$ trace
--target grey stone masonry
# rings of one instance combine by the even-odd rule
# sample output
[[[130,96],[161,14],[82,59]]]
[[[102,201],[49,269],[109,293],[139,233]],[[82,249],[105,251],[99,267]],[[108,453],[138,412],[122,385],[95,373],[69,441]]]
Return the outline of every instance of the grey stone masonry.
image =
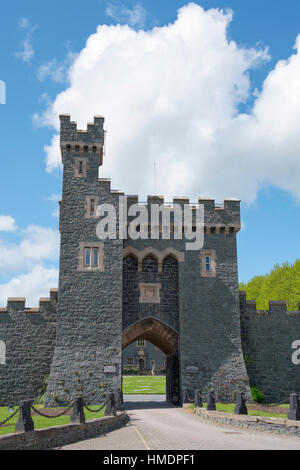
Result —
[[[29,400],[38,397],[45,378],[49,373],[54,350],[57,313],[57,289],[51,289],[49,298],[40,299],[39,308],[25,308],[25,298],[8,298],[7,307],[0,310],[0,340],[5,343],[5,363],[0,363],[0,406],[19,405],[20,400]]]
[[[269,310],[257,310],[255,301],[246,299],[246,292],[240,292],[241,330],[244,357],[251,386],[256,385],[265,395],[265,403],[284,401],[288,403],[291,392],[300,393],[300,360],[293,360],[293,354],[300,356],[300,302],[298,311],[287,311],[286,303],[281,301],[269,301]]]
[[[82,132],[68,115],[61,115],[61,149],[63,165],[63,185],[60,206],[60,258],[58,290],[51,290],[49,299],[41,299],[39,309],[25,309],[25,299],[9,299],[6,309],[0,309],[0,405],[16,405],[21,400],[33,399],[38,395],[46,375],[50,374],[45,406],[70,404],[76,396],[83,396],[85,404],[100,404],[107,392],[122,388],[122,349],[142,338],[159,348],[166,356],[167,398],[174,403],[181,403],[184,389],[192,396],[196,388],[203,397],[213,388],[217,402],[234,402],[237,392],[243,392],[248,402],[251,398],[249,382],[258,386],[266,395],[267,402],[285,400],[293,392],[300,393],[300,312],[287,312],[283,302],[270,302],[270,311],[257,311],[255,303],[246,300],[244,293],[238,293],[237,251],[236,236],[240,228],[240,200],[228,199],[218,206],[213,199],[199,197],[197,202],[204,206],[204,244],[200,249],[188,250],[185,236],[179,240],[173,208],[175,204],[191,213],[194,230],[197,228],[196,208],[187,198],[174,197],[172,202],[165,202],[163,196],[148,196],[146,203],[139,201],[137,196],[127,195],[127,210],[135,204],[144,205],[149,217],[146,225],[140,228],[141,238],[119,237],[119,199],[124,193],[112,190],[109,179],[99,178],[99,168],[102,164],[104,140],[103,118],[99,116]],[[114,208],[117,223],[115,238],[99,240],[96,230],[100,217],[96,207],[108,204]],[[156,223],[151,217],[152,207],[168,207],[170,212],[170,238],[164,238],[166,223],[162,217]],[[158,227],[158,239],[150,235],[151,222]],[[135,217],[131,215],[126,222],[128,227]]]
[[[74,166],[77,159],[81,159],[81,155],[71,143],[71,148],[66,148],[64,155],[63,189],[61,208],[61,235],[58,314],[58,326],[54,356],[46,399],[46,404],[54,404],[53,394],[59,393],[59,403],[69,403],[78,392],[84,395],[86,403],[99,403],[100,393],[104,393],[111,388],[121,388],[122,293],[122,242],[117,239],[103,242],[103,269],[82,269],[81,250],[82,245],[93,247],[99,240],[96,234],[96,219],[85,217],[86,195],[96,195],[100,204],[107,203],[114,205],[118,214],[118,195],[107,191],[107,185],[98,180],[99,159],[96,148],[85,154],[87,161],[85,177],[78,177],[74,171]],[[80,135],[68,118],[64,117],[61,120],[61,140],[76,143]],[[93,144],[98,142],[103,145],[103,119],[95,119],[95,126],[90,128],[85,136],[86,142]]]
[[[140,324],[148,328],[146,339],[159,345],[159,329],[161,324],[161,335],[172,342],[165,349],[174,355],[174,338],[178,338],[178,348],[179,366],[167,374],[171,381],[170,389],[177,390],[178,396],[175,401],[181,396],[183,388],[207,390],[212,387],[216,390],[217,400],[231,401],[236,389],[250,393],[241,346],[237,273],[236,234],[240,227],[240,209],[238,200],[225,200],[223,206],[216,206],[213,199],[199,198],[198,202],[204,206],[205,216],[205,243],[202,251],[186,251],[186,239],[178,240],[171,227],[171,239],[130,239],[121,240],[117,237],[103,242],[98,252],[101,268],[86,269],[85,250],[97,248],[98,239],[96,233],[97,218],[92,209],[95,204],[113,204],[118,219],[120,193],[111,190],[109,180],[98,180],[98,168],[102,163],[101,149],[104,143],[103,118],[94,118],[94,124],[88,126],[86,132],[78,131],[75,123],[71,122],[69,116],[63,115],[61,119],[61,148],[64,167],[62,201],[60,207],[61,240],[57,337],[46,402],[54,405],[53,394],[59,395],[59,403],[64,404],[73,398],[74,393],[82,393],[88,403],[97,403],[99,399],[98,392],[121,387],[121,368],[122,332],[134,327],[142,335],[143,331],[136,326],[149,318],[153,321],[153,336],[148,322]],[[149,215],[154,204],[165,204],[162,196],[149,196],[146,205]],[[187,204],[192,213],[193,223],[196,223],[195,208],[187,199],[174,198],[172,203],[181,205]],[[203,265],[206,255],[212,256],[212,276],[205,276]],[[127,196],[127,208],[139,202],[137,196]],[[166,228],[159,223],[159,233],[163,233]],[[170,220],[174,224],[174,215],[171,211]],[[141,227],[142,232],[148,231],[148,227]],[[132,222],[133,216],[128,218],[128,223]]]

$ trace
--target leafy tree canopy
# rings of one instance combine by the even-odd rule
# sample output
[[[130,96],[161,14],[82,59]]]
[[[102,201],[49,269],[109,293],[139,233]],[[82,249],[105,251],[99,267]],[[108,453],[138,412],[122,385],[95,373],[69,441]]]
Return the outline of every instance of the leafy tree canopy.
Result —
[[[276,264],[269,274],[256,276],[251,279],[248,283],[240,283],[239,286],[240,290],[246,291],[248,301],[249,300],[256,300],[257,308],[265,310],[269,308],[269,300],[282,300],[286,301],[288,310],[298,310],[298,303],[300,300],[300,259],[297,259],[293,265],[286,262],[281,265]]]

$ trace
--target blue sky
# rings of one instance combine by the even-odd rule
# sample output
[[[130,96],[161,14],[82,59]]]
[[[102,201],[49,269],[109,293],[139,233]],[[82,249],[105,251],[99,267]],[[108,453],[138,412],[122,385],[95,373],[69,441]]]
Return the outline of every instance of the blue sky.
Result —
[[[254,275],[267,273],[275,263],[294,262],[299,256],[300,206],[300,171],[297,162],[297,137],[293,125],[299,119],[300,107],[295,106],[297,83],[282,78],[276,67],[279,61],[286,61],[297,52],[294,47],[300,28],[300,3],[293,0],[283,2],[247,0],[209,1],[193,2],[203,8],[196,30],[203,29],[202,36],[188,37],[188,41],[199,41],[190,45],[191,57],[186,59],[186,50],[180,55],[181,44],[169,27],[177,21],[178,9],[184,7],[184,14],[178,23],[184,35],[193,16],[186,2],[171,0],[144,2],[89,0],[88,5],[74,0],[43,2],[29,0],[25,2],[10,2],[1,7],[1,30],[0,79],[6,83],[6,104],[0,104],[2,152],[1,164],[0,235],[0,301],[3,306],[8,295],[27,296],[29,305],[36,304],[38,296],[47,295],[47,290],[57,284],[58,252],[58,237],[57,200],[61,190],[61,169],[56,156],[52,137],[57,134],[56,114],[59,110],[71,114],[82,126],[96,114],[105,114],[107,131],[112,135],[107,148],[108,167],[103,167],[103,176],[112,177],[112,185],[131,194],[138,193],[144,198],[141,168],[137,162],[144,145],[150,149],[144,153],[150,169],[155,159],[159,174],[158,193],[176,196],[177,187],[194,201],[197,194],[213,195],[218,201],[227,196],[242,198],[241,215],[243,228],[238,236],[239,281],[247,281]],[[149,62],[150,77],[159,69],[158,80],[166,82],[166,101],[162,90],[159,103],[160,111],[138,126],[132,117],[134,132],[127,128],[131,141],[116,132],[118,121],[108,107],[110,98],[115,112],[125,117],[130,111],[134,117],[152,102],[140,100],[142,73],[135,65],[129,70],[137,84],[137,98],[132,110],[130,104],[123,103],[126,93],[119,82],[127,62],[122,62],[122,48],[146,70],[148,63],[141,61],[151,38],[167,46],[170,70],[177,70],[175,62],[182,60],[178,70],[193,68],[198,59],[195,53],[199,47],[199,55],[216,81],[205,81],[199,68],[199,99],[194,102],[205,110],[217,107],[217,116],[210,116],[207,130],[205,118],[193,111],[188,89],[197,94],[197,81],[185,74],[186,87],[176,84],[159,66],[165,60],[152,51]],[[278,133],[277,123],[268,128],[268,118],[261,127],[266,134],[251,148],[240,145],[241,167],[235,176],[236,160],[229,160],[234,153],[240,159],[238,141],[234,149],[229,143],[239,132],[235,130],[238,114],[251,116],[256,102],[259,117],[275,115],[271,103],[279,103],[287,89],[293,94],[284,100],[291,101],[294,107],[283,111],[294,117],[283,121],[285,127],[275,153],[273,141],[265,147],[261,143]],[[174,102],[183,106],[181,127],[187,130],[186,138],[190,143],[189,113],[206,133],[203,140],[195,140],[192,147],[186,146],[186,165],[195,169],[191,175],[186,167],[181,167],[184,150],[169,149],[169,142],[173,127],[170,103],[174,94]],[[95,54],[103,39],[115,61],[114,68],[102,57],[81,83],[81,72],[85,65],[80,58],[90,36],[95,34],[94,42],[85,49]],[[85,88],[97,84],[99,72],[99,83],[105,78],[113,98],[98,94],[93,102],[81,105],[90,98]],[[223,32],[216,31],[227,9],[232,10],[233,16],[226,29],[225,60],[220,53]],[[150,36],[134,36],[122,29],[114,30],[112,25],[127,25],[133,31],[156,31]],[[136,178],[124,180],[123,161],[128,162],[128,169],[136,168]],[[82,92],[78,106],[69,97],[77,85]],[[150,129],[157,133],[157,145],[143,138]],[[204,13],[212,9],[224,9],[217,19]],[[164,138],[152,124],[159,119],[164,133]],[[224,89],[219,66],[224,60],[224,81],[228,83]],[[217,89],[227,99],[213,101]],[[154,184],[149,175],[146,186],[150,194]],[[242,128],[241,135],[251,138],[251,130]],[[231,76],[236,82],[237,92],[230,90]],[[220,124],[223,115],[229,127],[224,130]],[[75,70],[70,80],[70,66],[77,60]],[[96,33],[98,25],[107,25],[107,30]],[[242,56],[229,47],[233,40]],[[146,88],[158,87],[154,80],[147,83]],[[205,158],[213,146],[216,152]],[[162,39],[164,26],[169,35]],[[297,65],[286,76],[292,77]],[[203,45],[211,34],[207,48]],[[179,174],[185,175],[183,184]],[[208,134],[212,140],[204,141]],[[154,145],[155,158],[151,152]]]

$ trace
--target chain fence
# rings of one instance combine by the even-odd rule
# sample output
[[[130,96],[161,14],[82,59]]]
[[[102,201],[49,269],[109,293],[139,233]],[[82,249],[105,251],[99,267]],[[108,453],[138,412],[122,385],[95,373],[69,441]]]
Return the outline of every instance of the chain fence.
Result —
[[[4,425],[5,424],[17,414],[20,408],[18,407],[12,414],[7,417],[4,421],[0,422],[0,426]]]
[[[289,405],[289,398],[286,400],[285,400],[282,402],[277,403],[273,404],[269,404],[261,403],[253,401],[254,402],[249,402],[249,405],[253,404],[261,406],[270,407],[274,407],[286,404],[287,405]]]
[[[257,405],[265,407],[277,407],[284,404],[289,405],[290,397],[287,397],[286,399],[277,403],[270,404],[262,403],[254,401],[248,401],[248,403],[251,407],[252,403],[253,405]],[[185,394],[188,399],[191,403],[193,403],[196,401],[190,397],[189,390],[187,389],[185,389]],[[247,400],[244,401],[247,402]]]
[[[189,393],[188,389],[185,390],[186,394],[186,395],[188,399],[191,403],[194,403],[194,400],[192,400],[189,394]]]
[[[68,412],[73,408],[73,404],[71,405],[63,411],[57,414],[53,415],[49,415],[45,413],[42,412],[36,408],[32,405],[31,404],[31,409],[37,413],[39,415],[46,418],[56,418],[60,417],[64,415]]]
[[[102,405],[98,409],[94,410],[90,408],[83,402],[84,409],[85,407],[89,412],[96,413],[100,412],[107,404],[109,400],[105,400],[107,401]]]

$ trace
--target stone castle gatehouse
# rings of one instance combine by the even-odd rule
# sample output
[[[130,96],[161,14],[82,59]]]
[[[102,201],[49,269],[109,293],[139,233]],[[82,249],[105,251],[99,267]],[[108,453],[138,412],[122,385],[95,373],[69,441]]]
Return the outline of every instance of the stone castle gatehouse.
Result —
[[[122,228],[118,226],[115,239],[99,240],[96,229],[98,219],[97,207],[104,204],[112,205],[119,221],[119,198],[125,194],[111,189],[110,180],[99,178],[99,168],[102,164],[104,139],[103,118],[97,116],[85,131],[79,131],[68,115],[60,115],[60,141],[63,166],[63,188],[60,206],[60,231],[61,235],[59,281],[58,289],[52,289],[49,298],[41,299],[39,309],[26,308],[24,298],[8,299],[7,307],[0,310],[0,340],[4,352],[0,361],[0,405],[16,403],[21,399],[32,398],[38,395],[45,376],[50,373],[45,404],[68,403],[79,392],[84,394],[86,403],[99,403],[99,390],[117,389],[122,387],[122,349],[141,338],[152,343],[166,355],[167,399],[173,404],[180,404],[183,390],[199,388],[204,392],[214,387],[219,401],[232,402],[236,391],[241,389],[250,398],[249,382],[258,385],[270,400],[283,398],[293,391],[300,392],[300,376],[296,363],[292,361],[293,345],[300,337],[300,312],[287,312],[283,302],[271,302],[269,311],[261,312],[238,291],[236,236],[240,228],[240,200],[225,200],[222,206],[216,205],[214,200],[200,197],[197,202],[204,206],[204,246],[199,250],[185,250],[185,239],[177,239],[171,225],[171,239],[141,237],[135,240],[118,236]],[[166,204],[161,196],[149,196],[144,206],[150,210],[150,206]],[[189,205],[192,215],[194,208],[188,199],[176,197],[171,204]],[[127,195],[127,208],[140,203],[137,195]],[[158,229],[161,236],[165,226],[160,225]],[[141,227],[142,233],[149,228]]]

